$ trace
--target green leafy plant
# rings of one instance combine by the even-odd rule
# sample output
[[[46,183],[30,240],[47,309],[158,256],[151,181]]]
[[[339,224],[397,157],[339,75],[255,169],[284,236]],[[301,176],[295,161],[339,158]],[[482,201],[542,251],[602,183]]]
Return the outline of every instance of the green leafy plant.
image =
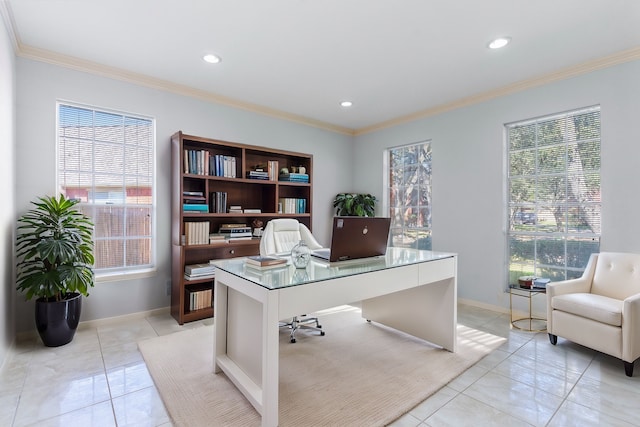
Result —
[[[88,297],[88,289],[94,285],[94,276],[93,267],[94,261],[92,232],[93,234],[93,223],[89,217],[79,211],[74,206],[79,202],[61,195],[57,198],[52,196],[39,197],[37,201],[30,202],[36,206],[18,219],[16,251],[18,260],[17,267],[17,289],[25,292],[27,301],[33,297],[59,301],[64,300],[68,294],[78,293]]]
[[[340,193],[335,196],[333,203],[333,207],[336,208],[336,215],[341,216],[375,216],[375,205],[377,201],[376,197],[370,194]]]

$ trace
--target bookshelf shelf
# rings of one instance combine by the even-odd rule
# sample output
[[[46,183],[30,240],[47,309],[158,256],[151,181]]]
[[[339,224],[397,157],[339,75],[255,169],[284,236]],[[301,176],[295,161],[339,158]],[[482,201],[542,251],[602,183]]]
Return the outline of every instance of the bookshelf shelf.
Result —
[[[213,307],[191,309],[190,296],[194,292],[213,288],[214,279],[187,280],[184,276],[185,265],[206,263],[210,260],[259,254],[259,239],[239,240],[226,243],[202,244],[187,244],[186,233],[197,228],[199,234],[216,234],[222,224],[233,224],[251,226],[253,219],[260,219],[265,225],[268,220],[281,217],[294,218],[311,228],[312,213],[313,155],[212,139],[177,132],[171,137],[172,151],[171,167],[172,175],[172,271],[171,314],[180,324],[213,316]],[[309,182],[280,181],[279,173],[282,168],[301,171],[303,167]],[[244,209],[260,210],[260,213],[229,212],[229,206],[240,206]],[[250,172],[254,176],[267,174],[269,179],[257,179],[247,178]],[[297,213],[283,213],[293,208]],[[284,203],[289,203],[288,208],[284,209]],[[185,209],[198,209],[192,212]],[[202,300],[198,300],[198,308]]]

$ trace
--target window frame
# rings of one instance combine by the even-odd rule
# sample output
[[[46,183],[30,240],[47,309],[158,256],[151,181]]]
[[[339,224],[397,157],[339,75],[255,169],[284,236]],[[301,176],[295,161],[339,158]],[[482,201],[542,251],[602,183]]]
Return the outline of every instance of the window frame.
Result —
[[[148,166],[150,175],[151,195],[151,203],[129,203],[111,204],[81,201],[78,205],[80,208],[94,212],[96,207],[104,206],[123,207],[146,206],[149,210],[151,215],[149,240],[150,256],[149,263],[144,265],[124,266],[125,254],[123,253],[123,261],[119,267],[94,268],[96,281],[110,281],[152,276],[157,270],[157,249],[158,245],[157,222],[157,157],[156,119],[150,116],[102,107],[63,100],[56,100],[56,127],[55,131],[56,149],[56,189],[59,194],[66,194],[61,179],[61,174],[64,169],[61,166],[61,107],[75,108],[90,111],[94,116],[98,113],[121,116],[123,120],[128,119],[148,121],[151,128],[150,132],[151,144],[149,158],[151,162]],[[91,170],[92,186],[88,191],[95,191],[95,181],[93,181],[96,172],[94,166]],[[94,133],[91,142],[93,151],[96,141]],[[122,239],[129,241],[128,237],[137,237],[123,234]],[[123,148],[127,147],[125,140],[122,141]],[[123,177],[132,175],[124,172]],[[95,128],[94,121],[91,128]],[[97,239],[94,235],[94,244]]]
[[[602,140],[601,107],[597,105],[504,124],[506,169],[505,178],[505,213],[506,217],[505,250],[505,277],[507,284],[517,284],[516,277],[518,273],[511,267],[516,266],[524,267],[526,263],[512,263],[512,241],[514,237],[528,238],[533,241],[533,271],[531,275],[538,277],[549,277],[553,280],[563,280],[579,277],[587,264],[590,252],[585,252],[591,248],[599,250],[602,236],[602,204],[601,200],[602,188],[601,166]],[[532,205],[525,207],[526,202],[512,200],[512,151],[510,133],[512,128],[536,125],[535,148],[533,168],[535,172],[531,174],[516,175],[516,179],[535,178],[535,200]],[[569,151],[570,145],[586,144],[597,140],[598,147],[597,158],[599,168],[586,171],[592,177],[597,176],[598,181],[597,192],[597,202],[592,200],[579,202],[570,202],[572,195],[570,190],[569,178],[578,174],[570,172]],[[565,128],[562,143],[539,144],[538,125],[557,120],[565,120],[565,126],[572,118],[597,112],[598,134],[596,138],[571,139],[567,137],[568,133]],[[565,231],[545,232],[539,224],[544,218],[540,216],[542,205],[547,209],[550,202],[542,200],[543,196],[539,196],[544,187],[539,184],[541,178],[548,178],[549,176],[562,177],[565,183],[564,201],[551,203],[564,209],[562,218],[565,222]],[[592,207],[597,210],[598,231],[584,232],[570,231],[570,210],[579,210],[585,207]],[[564,167],[562,176],[557,172],[540,172],[540,152],[551,147],[560,147],[564,147]],[[554,239],[563,241],[563,265],[543,263],[538,252],[540,243],[545,241],[549,242]],[[513,227],[515,223],[532,226],[529,230],[517,231]],[[580,246],[580,242],[584,242],[584,253],[574,248]],[[553,276],[550,272],[563,272],[562,276]],[[527,148],[520,147],[516,152],[525,152]],[[574,245],[572,251],[567,250],[570,243]],[[579,175],[585,176],[584,169]],[[532,211],[525,213],[523,208]]]
[[[389,246],[405,247],[429,250],[432,250],[432,235],[433,235],[431,218],[432,206],[431,198],[432,196],[432,183],[433,175],[432,170],[433,166],[432,153],[432,140],[426,139],[416,142],[387,148],[384,152],[384,159],[383,164],[384,174],[383,191],[384,210],[391,219],[391,224],[389,240]],[[420,146],[428,144],[429,161],[428,174],[429,178],[428,201],[427,205],[418,204],[416,208],[428,209],[427,220],[428,224],[427,227],[406,227],[403,220],[403,224],[399,227],[395,216],[392,211],[394,207],[391,193],[392,189],[392,151]],[[407,230],[414,232],[426,234],[424,244],[419,241],[423,239],[416,239],[414,245],[399,245],[394,244],[394,237],[399,231],[404,235]],[[424,185],[421,181],[420,186]]]

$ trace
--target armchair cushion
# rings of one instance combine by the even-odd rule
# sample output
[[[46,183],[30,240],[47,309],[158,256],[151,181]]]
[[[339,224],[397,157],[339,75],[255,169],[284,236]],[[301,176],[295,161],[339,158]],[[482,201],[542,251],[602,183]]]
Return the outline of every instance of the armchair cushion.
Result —
[[[553,309],[573,314],[607,324],[620,327],[622,323],[622,313],[623,301],[599,295],[586,293],[575,293],[573,294],[558,295],[551,300],[551,304]]]

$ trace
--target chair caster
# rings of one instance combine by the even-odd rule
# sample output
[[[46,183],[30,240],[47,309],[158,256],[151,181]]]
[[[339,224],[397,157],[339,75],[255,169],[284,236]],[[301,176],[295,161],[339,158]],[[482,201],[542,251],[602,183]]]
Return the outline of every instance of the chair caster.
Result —
[[[557,343],[557,339],[558,339],[557,335],[555,335],[550,333],[548,334],[550,342],[552,345],[556,345]]]
[[[371,320],[370,319],[366,319],[366,322],[371,323]]]
[[[290,343],[296,343],[296,339],[295,338],[291,338],[290,341]]]
[[[321,331],[320,334],[320,336],[325,336],[325,332],[323,331]]]

